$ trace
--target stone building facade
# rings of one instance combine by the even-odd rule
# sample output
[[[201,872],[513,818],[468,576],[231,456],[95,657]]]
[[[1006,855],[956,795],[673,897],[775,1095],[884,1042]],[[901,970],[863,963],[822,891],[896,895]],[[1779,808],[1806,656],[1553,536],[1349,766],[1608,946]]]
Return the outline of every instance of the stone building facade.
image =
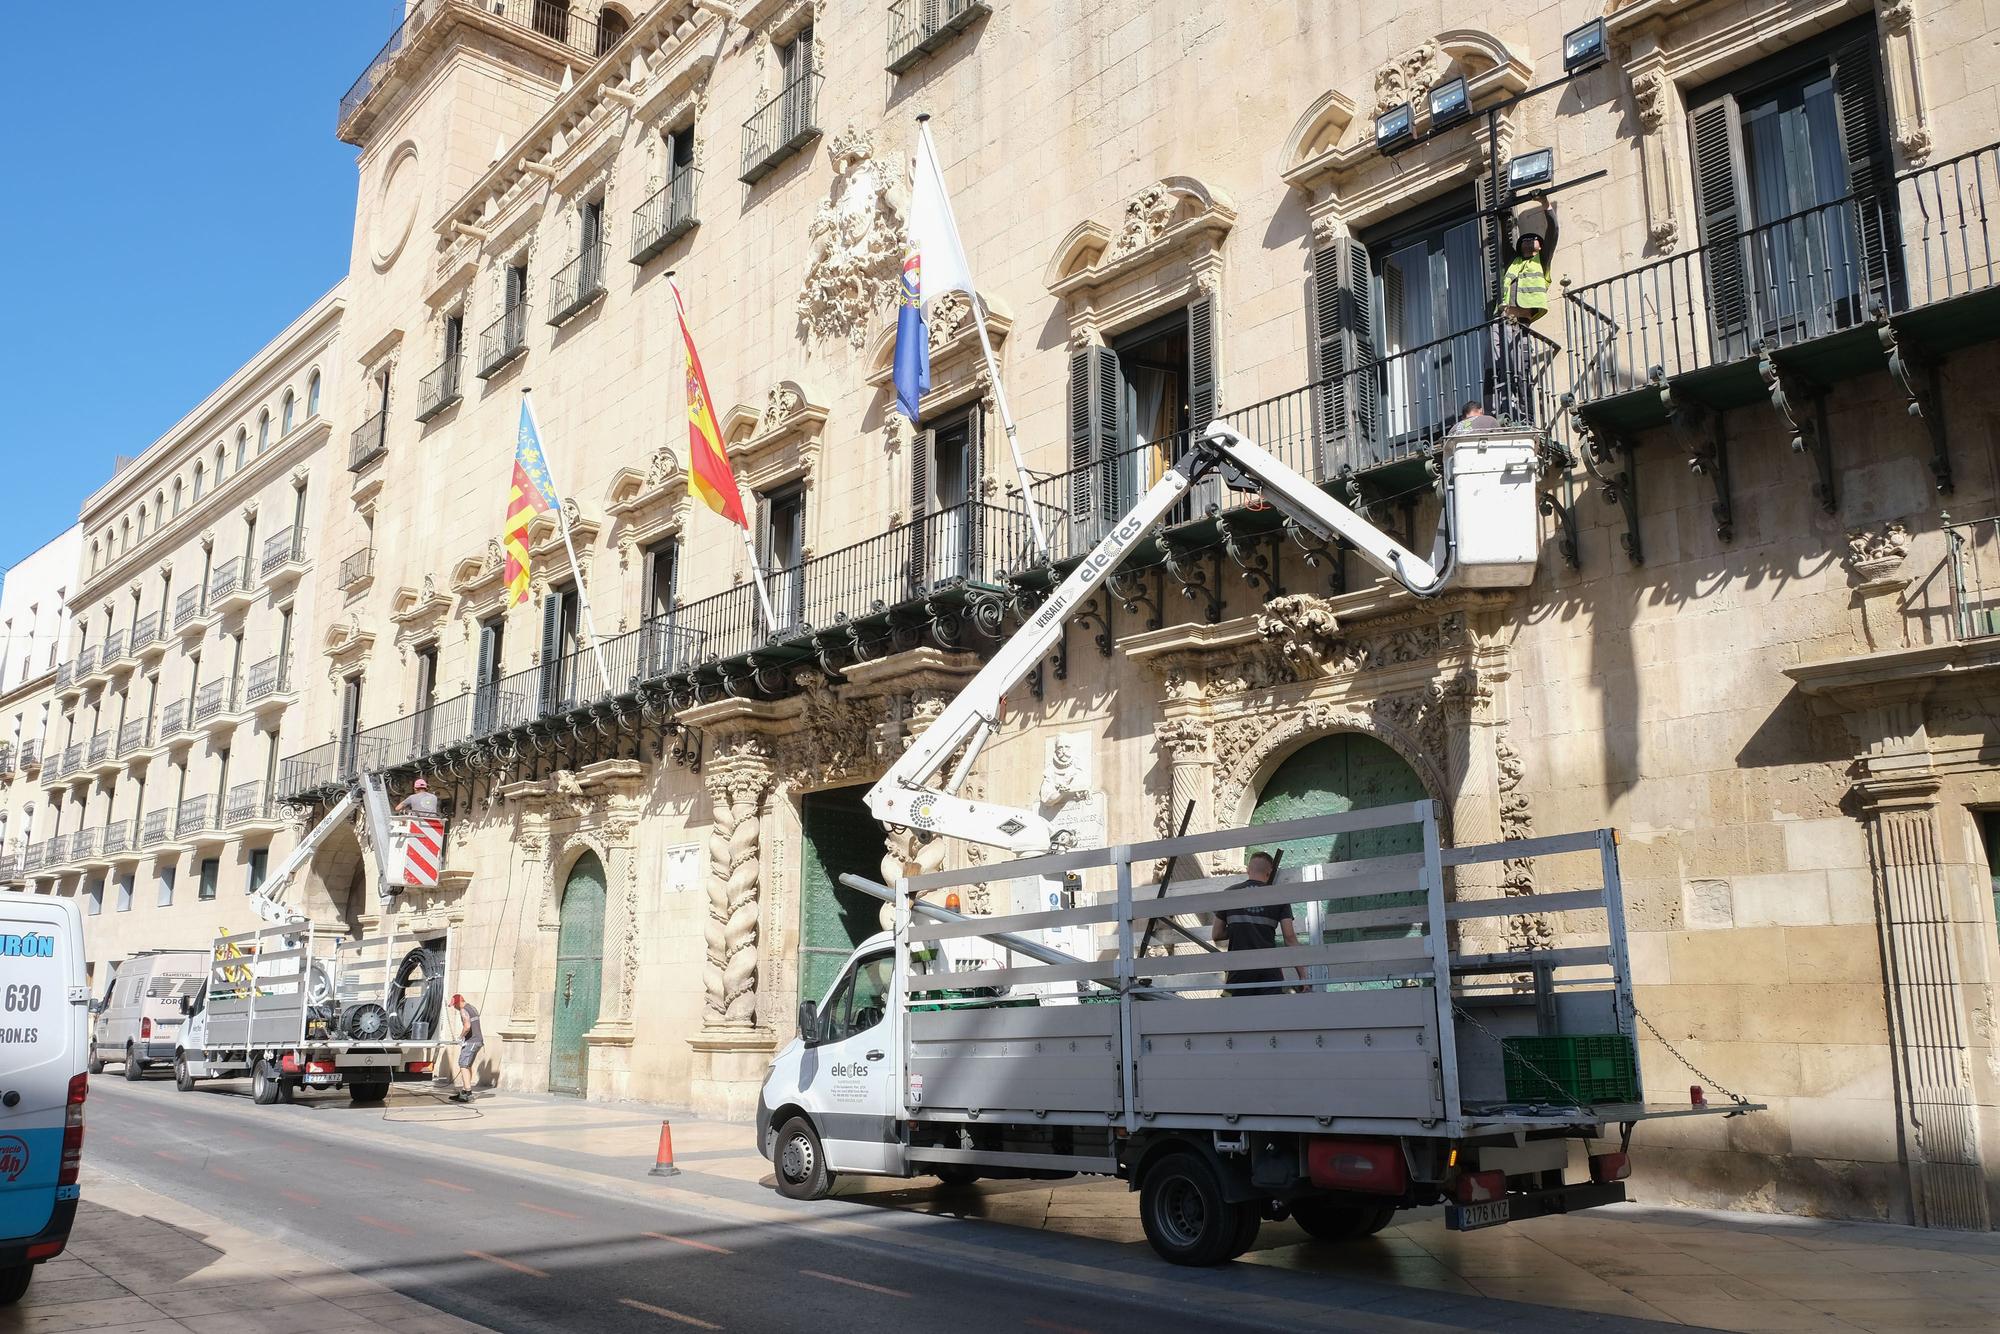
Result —
[[[493,1018],[491,1076],[506,1085],[750,1114],[766,1057],[875,916],[836,876],[973,855],[873,827],[856,799],[1192,431],[1227,418],[1413,541],[1436,521],[1427,457],[1468,398],[1546,428],[1545,551],[1532,588],[1417,601],[1237,497],[1204,491],[1072,625],[971,772],[974,789],[1115,841],[1258,818],[1429,796],[1461,843],[1619,826],[1647,1084],[1663,1100],[1696,1082],[1768,1105],[1754,1116],[1646,1127],[1639,1187],[1652,1198],[1989,1228],[2000,1205],[1992,881],[1995,545],[1994,226],[1965,202],[1995,181],[2000,94],[1971,52],[1984,11],[1944,0],[1576,0],[1447,16],[1439,6],[753,0],[743,4],[421,0],[339,106],[361,181],[331,399],[349,470],[309,489],[317,551],[296,585],[315,662],[286,721],[277,796],[312,811],[358,765],[431,781],[451,813],[444,882],[410,897],[405,922],[446,948],[456,984]],[[928,112],[1031,473],[1022,495],[964,300],[939,306],[920,428],[896,414],[890,374],[907,155]],[[776,603],[764,620],[737,535],[687,493],[683,378],[669,272],[683,291]],[[1554,150],[1557,300],[1530,336],[1488,318],[1497,254],[1547,210],[1492,183]],[[531,529],[532,595],[509,606],[498,543],[522,392],[530,386],[577,554],[546,515]],[[359,843],[343,833],[313,861],[309,901],[365,919]],[[1603,19],[1604,59],[1563,82],[1564,35]],[[122,554],[72,604],[93,614],[142,562]],[[1519,858],[1454,888],[1499,895],[1537,883]],[[107,543],[108,492],[86,514],[86,537]],[[1022,518],[1031,503],[1051,537],[1038,552]],[[105,802],[95,779],[49,795]],[[1517,945],[1560,926],[1517,919]]]
[[[39,789],[31,841],[15,863],[16,885],[80,896],[86,907],[86,955],[93,975],[141,949],[204,947],[219,932],[257,925],[240,899],[289,848],[295,833],[273,792],[304,682],[294,662],[315,619],[310,571],[316,562],[314,522],[329,474],[330,416],[340,378],[340,289],[318,300],[165,434],[123,465],[82,506],[57,664],[47,690],[52,709],[34,785]],[[314,903],[318,915],[337,918],[348,905]]]
[[[0,659],[0,888],[21,890],[29,884],[23,865],[33,844],[44,793],[38,782],[52,713],[56,674],[68,643],[68,596],[78,571],[82,530],[72,525],[9,568],[0,584],[0,642],[4,642],[4,659]]]

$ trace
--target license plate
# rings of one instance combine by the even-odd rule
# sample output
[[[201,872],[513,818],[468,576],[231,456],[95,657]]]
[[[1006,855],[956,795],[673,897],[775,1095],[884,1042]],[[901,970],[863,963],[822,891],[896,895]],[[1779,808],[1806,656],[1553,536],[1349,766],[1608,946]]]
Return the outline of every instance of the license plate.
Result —
[[[1502,1224],[1510,1221],[1510,1202],[1507,1198],[1470,1205],[1448,1205],[1446,1220],[1448,1230],[1465,1231]]]
[[[326,1085],[334,1083],[339,1077],[334,1074],[315,1073],[304,1076],[304,1082],[309,1085]]]

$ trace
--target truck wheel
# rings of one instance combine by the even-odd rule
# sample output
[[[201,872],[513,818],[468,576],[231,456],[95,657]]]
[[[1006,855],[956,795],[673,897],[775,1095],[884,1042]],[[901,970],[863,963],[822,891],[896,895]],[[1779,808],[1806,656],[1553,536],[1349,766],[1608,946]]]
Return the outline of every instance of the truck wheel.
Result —
[[[281,1077],[268,1059],[258,1059],[253,1067],[252,1080],[252,1090],[253,1102],[258,1105],[271,1105],[280,1101],[283,1091]]]
[[[972,1185],[981,1179],[980,1173],[973,1167],[957,1164],[934,1165],[932,1174],[944,1185],[950,1187],[963,1187]]]
[[[89,1074],[96,1075],[102,1074],[106,1067],[106,1062],[93,1046],[87,1062],[87,1070]]]
[[[389,1080],[364,1082],[350,1081],[349,1085],[350,1101],[356,1105],[378,1105],[386,1099],[390,1086]]]
[[[18,1302],[27,1292],[35,1267],[29,1263],[0,1269],[0,1307],[11,1306]]]
[[[1242,1214],[1253,1211],[1226,1201],[1210,1164],[1194,1154],[1180,1153],[1168,1156],[1147,1172],[1141,1191],[1142,1224],[1150,1244],[1161,1257],[1173,1263],[1191,1266],[1212,1266],[1230,1258],[1243,1227]]]
[[[174,1076],[176,1089],[182,1093],[193,1091],[197,1082],[190,1072],[184,1055],[177,1055],[174,1067]]]
[[[1237,1234],[1233,1239],[1227,1258],[1234,1259],[1246,1254],[1254,1245],[1260,1231],[1263,1219],[1258,1208],[1251,1205],[1239,1205],[1240,1217]]]
[[[144,1062],[137,1059],[135,1049],[128,1044],[123,1065],[123,1077],[128,1081],[138,1081],[143,1077],[146,1067]]]
[[[1291,1215],[1303,1230],[1316,1239],[1327,1241],[1350,1241],[1373,1235],[1388,1225],[1395,1215],[1396,1207],[1394,1203],[1356,1202],[1323,1198],[1293,1200],[1290,1206]]]
[[[804,1117],[792,1117],[779,1131],[775,1153],[777,1186],[780,1193],[790,1199],[817,1200],[825,1197],[831,1191],[833,1176],[827,1169],[821,1139]]]

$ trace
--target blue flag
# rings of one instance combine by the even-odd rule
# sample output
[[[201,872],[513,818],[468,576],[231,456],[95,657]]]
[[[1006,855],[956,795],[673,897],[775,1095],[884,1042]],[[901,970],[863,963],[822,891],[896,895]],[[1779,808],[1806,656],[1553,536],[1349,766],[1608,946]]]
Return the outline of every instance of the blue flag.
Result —
[[[922,305],[920,252],[913,246],[906,254],[901,277],[897,333],[893,370],[898,408],[913,426],[919,424],[919,398],[932,387],[929,335]]]

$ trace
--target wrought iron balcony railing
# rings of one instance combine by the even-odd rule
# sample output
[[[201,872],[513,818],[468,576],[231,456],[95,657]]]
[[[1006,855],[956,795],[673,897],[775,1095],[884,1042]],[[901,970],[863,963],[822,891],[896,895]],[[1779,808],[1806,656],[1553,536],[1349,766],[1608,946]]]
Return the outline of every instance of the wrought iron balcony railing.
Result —
[[[15,748],[12,743],[0,743],[0,775],[11,774],[16,771],[15,756]]]
[[[1898,175],[1883,189],[1855,194],[1721,237],[1670,256],[1567,291],[1564,305],[1572,392],[1583,406],[1638,393],[1656,397],[1661,384],[1705,372],[1702,400],[1715,406],[1761,398],[1767,391],[1757,364],[1760,357],[1817,344],[1836,354],[1850,341],[1856,362],[1871,357],[1877,365],[1904,316],[1919,316],[1926,350],[1934,355],[1981,334],[1994,314],[1953,308],[1996,289],[2000,277],[2000,143]]]
[[[212,570],[209,586],[209,603],[214,605],[250,587],[249,572],[241,558],[230,558]]]
[[[265,540],[262,549],[261,572],[267,577],[287,564],[303,561],[305,532],[303,526],[295,526],[273,534]]]
[[[20,854],[0,854],[0,884],[10,884],[19,880],[22,875]]]
[[[166,705],[162,711],[158,737],[161,742],[170,741],[184,733],[186,721],[186,700],[175,700]]]
[[[92,859],[96,855],[100,831],[93,829],[76,830],[71,836],[67,852],[67,860],[72,863],[78,863]]]
[[[2000,515],[1947,526],[1948,560],[1953,610],[1953,631],[1956,639],[1964,641],[2000,635]]]
[[[508,308],[482,332],[480,362],[477,374],[480,379],[489,379],[522,354],[526,347],[526,333],[529,321],[529,305],[523,301]]]
[[[358,472],[386,453],[386,431],[388,412],[385,407],[367,419],[352,432],[350,439],[349,471]]]
[[[185,838],[197,832],[213,827],[211,821],[212,799],[206,796],[186,798],[177,804],[174,828],[176,838]]]
[[[174,616],[174,627],[177,631],[196,620],[203,612],[200,589],[187,589],[177,595]]]
[[[122,630],[107,631],[101,650],[100,666],[108,669],[123,659],[126,652],[126,632]]]
[[[572,0],[419,0],[340,100],[336,126],[344,129],[384,79],[414,35],[451,5],[482,14],[562,47],[596,59],[611,50],[627,30],[626,24],[603,21],[617,16],[606,14],[595,21],[579,12]]]
[[[23,742],[20,749],[19,766],[22,772],[35,767],[40,763],[41,753],[41,743],[39,739],[34,739]]]
[[[231,788],[226,799],[224,828],[234,829],[246,823],[271,819],[275,811],[274,805],[266,793],[264,783],[260,780],[237,785]]]
[[[92,736],[88,744],[88,764],[95,765],[105,762],[113,757],[114,734],[108,731],[99,731]]]
[[[251,666],[248,673],[247,698],[249,702],[254,703],[272,695],[284,692],[287,687],[285,664],[279,656],[274,655]]]
[[[743,124],[740,181],[752,185],[774,170],[785,158],[819,134],[817,103],[823,77],[818,70],[810,70],[788,84],[778,95],[756,110]]]
[[[105,856],[113,857],[127,852],[135,846],[133,840],[133,821],[120,821],[106,825],[103,831],[102,842],[102,850]]]
[[[69,834],[60,833],[50,836],[44,847],[44,865],[51,868],[66,865],[68,861],[68,854],[71,838]]]
[[[422,378],[419,387],[419,408],[416,419],[425,423],[462,399],[461,380],[462,357],[454,354]]]
[[[171,812],[164,808],[144,814],[140,837],[140,847],[153,847],[164,841],[167,837]]]
[[[35,872],[45,865],[48,853],[48,840],[38,842],[31,842],[24,845],[21,855],[20,870],[22,874]]]
[[[696,210],[700,169],[688,165],[674,172],[665,184],[634,210],[632,263],[642,265],[698,225]]]
[[[148,720],[144,718],[133,718],[121,724],[118,735],[117,752],[121,758],[145,748],[149,742],[147,725]]]
[[[200,724],[221,713],[225,702],[227,683],[220,678],[200,686],[195,695],[193,717],[195,723]]]
[[[55,681],[55,687],[59,690],[69,687],[75,679],[75,665],[73,660],[58,664],[56,668]]]
[[[83,766],[85,747],[83,743],[74,743],[66,746],[63,753],[62,774],[67,775],[74,774]]]
[[[140,617],[135,623],[130,636],[130,650],[134,653],[142,652],[160,638],[161,613],[153,612]]]
[[[93,674],[97,664],[97,650],[95,646],[86,645],[78,650],[73,663],[75,680],[81,681]]]
[[[990,6],[981,0],[892,0],[889,6],[888,71],[899,73],[915,65],[931,52],[946,44],[953,35],[990,10]]]
[[[372,546],[360,549],[343,559],[339,568],[339,585],[341,589],[348,590],[372,577],[374,553]]]
[[[599,241],[583,249],[580,254],[557,271],[550,280],[550,314],[547,322],[553,326],[560,326],[602,295],[606,289],[606,265],[609,244]]]

